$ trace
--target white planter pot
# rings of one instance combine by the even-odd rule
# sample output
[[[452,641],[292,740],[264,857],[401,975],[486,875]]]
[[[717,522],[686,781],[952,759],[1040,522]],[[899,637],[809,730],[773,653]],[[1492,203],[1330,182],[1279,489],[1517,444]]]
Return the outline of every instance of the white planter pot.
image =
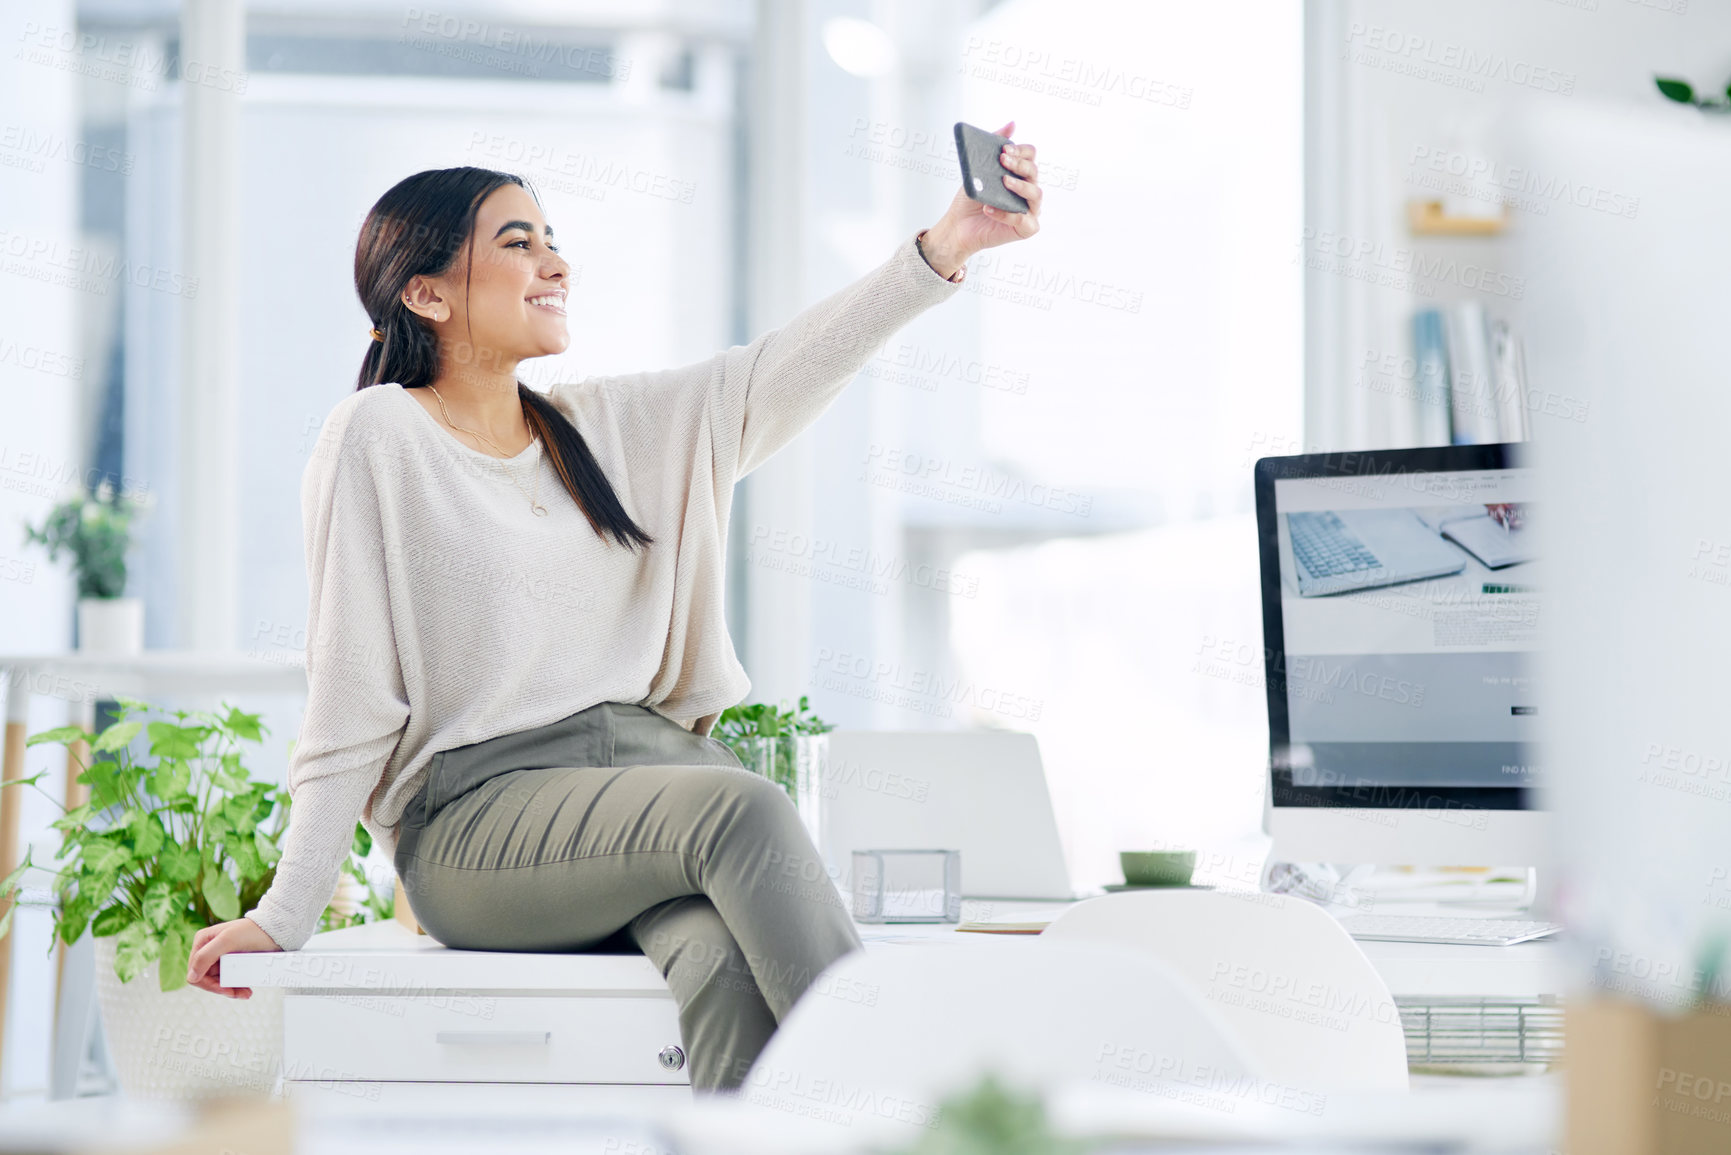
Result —
[[[254,988],[250,999],[233,999],[188,986],[166,993],[160,990],[157,963],[153,962],[126,984],[113,971],[117,936],[96,938],[96,985],[106,1040],[124,1095],[133,1099],[194,1099],[225,1095],[273,1093],[282,1068],[282,989]]]
[[[142,598],[121,597],[117,598],[80,598],[77,604],[78,652],[126,655],[138,654],[143,650],[144,634],[144,608]]]

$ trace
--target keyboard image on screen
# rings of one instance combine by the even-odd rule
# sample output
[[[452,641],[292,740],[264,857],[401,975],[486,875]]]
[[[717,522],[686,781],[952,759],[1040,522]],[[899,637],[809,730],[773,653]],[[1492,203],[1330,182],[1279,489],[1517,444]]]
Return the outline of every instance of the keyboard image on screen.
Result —
[[[1439,917],[1396,915],[1349,915],[1340,919],[1341,924],[1353,938],[1362,940],[1473,945],[1505,946],[1534,940],[1554,934],[1562,929],[1558,924],[1541,921],[1443,916]]]
[[[1353,592],[1461,572],[1465,565],[1465,553],[1449,544],[1423,522],[1411,508],[1302,511],[1285,514],[1298,594],[1311,597]]]
[[[1311,577],[1322,578],[1380,568],[1382,563],[1364,544],[1360,539],[1351,533],[1337,515],[1331,512],[1289,514],[1288,521],[1295,558]]]

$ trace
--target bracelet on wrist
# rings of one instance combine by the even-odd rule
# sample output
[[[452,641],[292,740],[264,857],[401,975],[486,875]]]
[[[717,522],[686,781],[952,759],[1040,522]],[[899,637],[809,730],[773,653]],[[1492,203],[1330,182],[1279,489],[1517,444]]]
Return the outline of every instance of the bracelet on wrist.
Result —
[[[923,239],[929,230],[923,229],[916,236],[916,249],[929,268],[938,275],[943,276],[932,264],[923,247]],[[959,284],[964,281],[966,273],[966,263],[958,266],[954,272],[945,278],[949,282]]]

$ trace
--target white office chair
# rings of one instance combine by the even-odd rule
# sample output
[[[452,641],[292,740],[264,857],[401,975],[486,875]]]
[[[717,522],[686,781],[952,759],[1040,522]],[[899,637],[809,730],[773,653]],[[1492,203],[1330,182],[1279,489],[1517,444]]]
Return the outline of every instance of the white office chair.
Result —
[[[1126,891],[1082,902],[1062,913],[1042,934],[1058,943],[1114,943],[1146,951],[1186,978],[1227,1021],[1271,1080],[1322,1091],[1409,1089],[1405,1041],[1396,1006],[1385,982],[1343,927],[1323,909],[1309,902],[1281,895],[1193,890]]]
[[[1187,1088],[1230,1080],[1238,1087],[1263,1076],[1220,1015],[1167,966],[1139,951],[1085,942],[982,943],[959,941],[869,946],[840,960],[821,975],[781,1025],[748,1074],[740,1093],[746,1102],[830,1125],[830,1134],[858,1144],[870,1138],[906,1144],[930,1126],[941,1098],[993,1070],[1011,1086],[1043,1092],[1060,1082],[1092,1080],[1160,1093],[1159,1080],[1184,1080]]]

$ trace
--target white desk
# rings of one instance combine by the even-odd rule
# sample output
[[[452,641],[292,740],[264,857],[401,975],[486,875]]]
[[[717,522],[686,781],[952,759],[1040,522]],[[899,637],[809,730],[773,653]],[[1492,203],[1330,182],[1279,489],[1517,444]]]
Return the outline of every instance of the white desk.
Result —
[[[221,962],[223,984],[285,988],[283,1075],[288,1091],[366,1110],[380,1104],[402,1109],[463,1097],[463,1088],[479,1088],[525,1108],[590,1102],[652,1106],[689,1097],[675,1004],[663,978],[647,958],[637,954],[512,953],[451,950],[388,920],[316,936],[299,952],[228,955]],[[1509,948],[1391,943],[1364,943],[1398,1000],[1449,997],[1526,998],[1556,993],[1558,968],[1554,946],[1534,943]],[[1034,936],[960,932],[951,924],[884,924],[858,926],[867,950],[945,949],[964,942],[1000,950],[1022,949]],[[993,901],[964,902],[963,920],[1049,922],[1069,904]]]

